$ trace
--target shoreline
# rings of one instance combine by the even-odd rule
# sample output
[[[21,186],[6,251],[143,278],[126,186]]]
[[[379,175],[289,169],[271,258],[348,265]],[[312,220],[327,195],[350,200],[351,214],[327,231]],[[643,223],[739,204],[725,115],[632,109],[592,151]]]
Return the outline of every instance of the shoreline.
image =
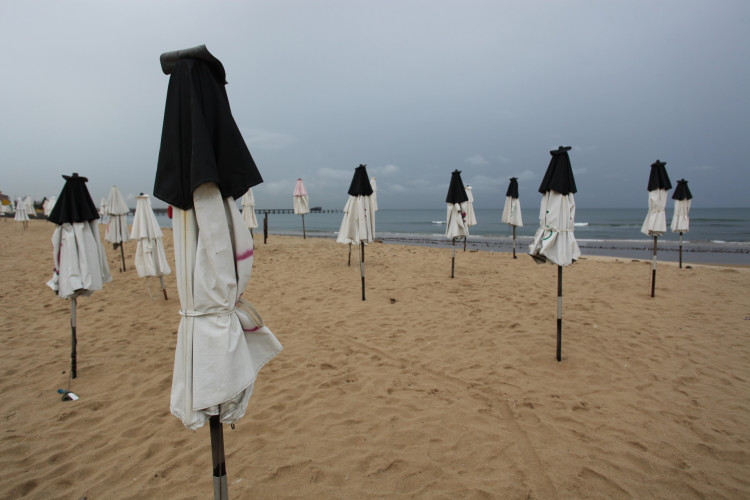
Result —
[[[683,241],[683,265],[702,264],[728,265],[746,267],[750,266],[750,243],[736,242],[724,243]],[[653,251],[653,240],[593,240],[579,239],[578,243],[583,257],[590,256],[602,256],[626,259],[651,260]],[[437,235],[404,234],[394,233],[376,233],[376,241],[388,244],[443,248],[450,248],[452,243],[443,236]],[[494,253],[511,253],[513,246],[512,238],[506,237],[469,236],[467,243],[467,250],[476,250]],[[679,243],[671,240],[657,240],[657,261],[678,263],[679,259]],[[524,236],[517,238],[516,245],[517,257],[528,253],[528,246],[532,238]],[[269,236],[283,236],[302,237],[302,231],[270,231]],[[336,235],[331,233],[307,232],[308,238],[335,239]],[[254,234],[262,239],[262,232],[258,232],[256,227]],[[455,245],[463,249],[463,240]]]

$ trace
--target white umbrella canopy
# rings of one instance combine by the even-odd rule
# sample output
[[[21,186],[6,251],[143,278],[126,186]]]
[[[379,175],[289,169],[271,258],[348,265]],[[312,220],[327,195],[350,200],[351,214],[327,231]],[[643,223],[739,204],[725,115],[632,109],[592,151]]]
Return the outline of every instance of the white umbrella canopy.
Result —
[[[243,195],[241,203],[242,207],[242,214],[243,220],[245,224],[248,229],[252,229],[258,227],[258,223],[255,212],[255,205],[254,196],[251,188]]]
[[[675,233],[689,232],[689,214],[691,203],[692,195],[687,185],[688,181],[681,179],[677,181],[677,186],[672,197],[674,200],[674,212],[671,224],[671,231]]]
[[[662,162],[657,159],[651,166],[648,186],[649,196],[649,210],[642,226],[641,231],[645,235],[657,237],[662,235],[667,232],[666,219],[666,204],[668,196],[667,192],[672,186],[665,168],[666,162]]]
[[[337,238],[337,243],[350,244],[368,243],[374,241],[375,233],[374,220],[372,216],[374,211],[372,203],[372,198],[369,196],[349,196],[346,204],[343,210],[344,214]]]
[[[48,217],[52,211],[55,205],[57,199],[54,195],[52,197],[45,200],[43,204],[43,212],[45,217]]]
[[[16,208],[14,217],[14,221],[25,222],[29,221],[26,204],[22,198],[18,198],[16,204]]]
[[[36,216],[36,212],[33,201],[31,197],[27,195],[24,199],[24,203],[26,206],[26,211],[28,216]]]
[[[373,189],[367,176],[366,165],[359,165],[356,169],[348,192],[349,197],[344,208],[344,214],[337,238],[337,243],[348,244],[368,243],[374,241],[375,235],[375,220],[374,213],[376,209],[372,197]]]
[[[549,262],[561,266],[570,265],[580,257],[580,250],[574,235],[575,203],[573,194],[577,191],[568,152],[572,148],[560,146],[557,150],[550,151],[552,158],[538,191],[543,194],[540,206],[539,219],[540,225],[529,247],[531,256],[539,263]]]
[[[102,289],[102,285],[112,281],[106,258],[106,254],[102,246],[97,221],[95,219],[90,221],[66,223],[57,226],[52,237],[53,256],[55,265],[53,278],[46,283],[60,298],[67,299],[77,296],[90,296],[94,291]]]
[[[114,244],[121,243],[129,241],[129,232],[126,217],[130,211],[122,195],[117,187],[113,186],[110,192],[105,209],[107,213],[110,217],[105,234],[105,240]]]
[[[296,183],[293,194],[294,214],[299,215],[303,215],[309,213],[309,197],[306,189],[301,178],[299,178]]]
[[[372,203],[373,211],[378,211],[377,190],[376,179],[375,177],[371,177],[370,182],[373,192],[371,196],[372,200]]]
[[[182,316],[179,326],[171,395],[170,411],[190,429],[198,429],[213,415],[219,415],[222,423],[234,423],[244,415],[258,373],[262,366],[279,353],[283,347],[271,332],[241,298],[250,278],[252,268],[253,242],[233,199],[229,197],[222,199],[217,184],[209,183],[196,188],[193,194],[194,208],[186,210],[173,207],[173,220],[176,273]]]
[[[691,199],[686,199],[684,200],[675,200],[674,205],[674,212],[670,227],[673,233],[678,233],[689,232],[689,213],[691,205]]]
[[[106,224],[108,220],[108,215],[106,210],[107,204],[107,198],[102,197],[100,202],[99,213],[98,211],[100,218],[100,223]]]
[[[575,203],[573,193],[563,195],[553,190],[544,193],[540,207],[539,221],[540,225],[530,246],[530,254],[539,262],[547,261],[560,266],[568,266],[580,258],[581,253],[574,235]]]
[[[523,226],[520,202],[518,192],[518,185],[517,178],[513,177],[510,180],[508,189],[506,193],[506,197],[503,212],[500,220],[508,225],[521,227]]]
[[[503,211],[501,219],[502,222],[512,226],[523,227],[520,199],[516,198],[506,197]]]
[[[145,277],[154,276],[159,277],[170,274],[171,270],[168,263],[162,240],[163,234],[152,208],[149,196],[142,194],[136,197],[137,202],[130,238],[138,241],[135,259],[136,269],[139,277]]]
[[[477,224],[477,220],[474,211],[473,207],[474,199],[471,186],[466,185],[465,188],[468,199],[463,205],[462,209],[463,208],[466,215],[465,218],[465,222],[468,227],[473,226]]]
[[[672,197],[674,200],[674,212],[671,227],[672,232],[679,233],[680,240],[679,251],[679,267],[682,268],[682,243],[683,233],[689,231],[689,214],[691,203],[692,195],[687,185],[688,181],[684,179],[677,180],[677,186]]]
[[[649,209],[641,229],[642,233],[649,236],[661,236],[666,233],[667,229],[666,220],[666,205],[668,197],[668,193],[666,189],[656,189],[649,192],[649,202],[648,200]]]
[[[460,238],[466,238],[469,234],[469,229],[464,220],[464,212],[460,204],[447,204],[446,229],[446,237],[453,240]]]

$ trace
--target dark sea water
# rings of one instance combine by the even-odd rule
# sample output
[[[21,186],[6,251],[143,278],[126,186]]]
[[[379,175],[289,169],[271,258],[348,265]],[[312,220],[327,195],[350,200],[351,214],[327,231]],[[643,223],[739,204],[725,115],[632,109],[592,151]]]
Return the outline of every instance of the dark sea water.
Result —
[[[683,259],[687,262],[704,262],[750,264],[750,208],[696,208],[690,210],[690,232],[683,234]],[[653,239],[639,232],[648,209],[594,209],[577,207],[575,235],[583,254],[646,259],[651,259]],[[384,242],[442,246],[451,245],[444,236],[446,209],[419,210],[379,210],[376,215],[376,236]],[[503,252],[512,250],[512,228],[501,222],[502,209],[475,209],[478,224],[470,229],[469,248]],[[304,216],[307,236],[335,238],[343,216],[342,212],[330,213],[311,213]],[[524,253],[538,227],[538,205],[522,209],[524,226],[517,228],[517,253]],[[269,234],[302,235],[302,218],[292,214],[269,214]],[[680,235],[668,232],[657,239],[659,259],[677,261]],[[258,213],[259,228],[255,229],[256,234],[262,233],[263,213]],[[163,227],[172,227],[167,217],[158,217]],[[667,227],[671,223],[672,209],[667,207]]]

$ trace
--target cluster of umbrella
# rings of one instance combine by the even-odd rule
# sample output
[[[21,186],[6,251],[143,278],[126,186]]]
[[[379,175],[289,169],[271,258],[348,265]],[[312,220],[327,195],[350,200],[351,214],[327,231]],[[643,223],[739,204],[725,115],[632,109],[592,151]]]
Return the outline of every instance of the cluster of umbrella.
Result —
[[[672,186],[665,167],[666,163],[657,159],[651,166],[648,185],[649,199],[648,205],[649,209],[641,229],[641,233],[653,237],[653,248],[651,282],[651,297],[655,296],[655,288],[657,253],[657,238],[667,232],[666,221],[666,204],[669,190]],[[689,213],[692,196],[685,179],[680,179],[672,197],[675,201],[671,230],[680,235],[679,254],[679,267],[682,268],[682,234],[689,231]]]
[[[251,276],[253,257],[252,229],[257,226],[252,188],[263,180],[230,112],[223,64],[203,46],[161,54],[162,71],[170,77],[153,195],[172,206],[176,278],[181,307],[169,409],[191,430],[210,423],[215,498],[228,498],[222,423],[235,424],[245,413],[258,374],[263,365],[279,353],[283,347],[243,295]],[[62,298],[72,300],[71,327],[72,331],[71,376],[76,378],[76,303],[78,296],[88,296],[112,280],[96,221],[100,217],[85,184],[87,179],[76,174],[63,176],[66,182],[47,219],[57,225],[53,235],[54,276],[47,284]],[[558,266],[557,360],[561,361],[563,268],[579,259],[580,251],[574,235],[576,186],[568,152],[571,148],[562,146],[550,152],[552,158],[539,188],[542,197],[538,227],[528,251],[537,263],[550,263]],[[102,200],[101,214],[108,217],[105,239],[121,249],[122,271],[125,267],[123,244],[131,239],[138,240],[135,262],[139,277],[158,276],[166,299],[163,276],[171,272],[162,244],[162,234],[147,195],[138,195],[134,224],[129,232],[126,220],[129,209],[115,186],[106,201]],[[352,243],[359,248],[362,297],[365,301],[365,246],[375,239],[375,213],[378,209],[375,177],[369,179],[364,163],[355,169],[336,242],[348,245],[350,266]],[[451,279],[455,270],[455,242],[463,238],[465,250],[470,227],[477,224],[471,187],[463,184],[460,170],[453,171],[447,196],[446,235],[452,242]],[[671,184],[661,161],[653,164],[649,184],[649,212],[641,231],[654,237],[652,296],[656,262],[656,238],[667,230],[664,209]],[[516,227],[523,226],[516,177],[512,177],[508,187],[501,221],[513,227],[513,258],[516,259]],[[673,196],[676,200],[672,231],[687,232],[691,194],[681,179]],[[301,178],[297,180],[293,194],[294,213],[302,216],[303,235],[306,239],[304,215],[309,213],[309,197]],[[16,218],[23,217],[26,205],[19,200]],[[234,200],[242,197],[242,214]]]

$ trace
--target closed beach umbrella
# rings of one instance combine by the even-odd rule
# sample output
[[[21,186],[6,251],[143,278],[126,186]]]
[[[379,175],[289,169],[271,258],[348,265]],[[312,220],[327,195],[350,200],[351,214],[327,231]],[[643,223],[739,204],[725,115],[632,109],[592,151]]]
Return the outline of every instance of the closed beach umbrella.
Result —
[[[109,217],[105,234],[105,240],[113,244],[113,248],[121,248],[122,271],[126,271],[126,266],[124,256],[123,243],[129,241],[130,237],[127,221],[127,216],[130,211],[122,195],[117,187],[113,186],[110,191],[105,210]]]
[[[252,234],[252,229],[258,226],[258,223],[255,212],[255,199],[251,187],[242,197],[241,203],[242,205],[242,212],[243,220],[247,228],[251,230],[251,236]]]
[[[48,217],[52,211],[55,205],[56,201],[56,197],[52,196],[51,198],[46,199],[43,205],[43,212],[45,217]]]
[[[672,186],[665,167],[666,162],[662,162],[657,159],[651,166],[648,188],[649,194],[649,209],[641,229],[642,233],[649,236],[653,236],[652,272],[651,281],[651,297],[654,297],[657,255],[657,238],[666,232],[666,205],[668,194],[667,192]]]
[[[466,216],[466,225],[470,227],[476,225],[477,225],[477,221],[474,210],[473,206],[474,200],[473,194],[471,186],[467,185],[465,188],[468,200],[464,204]]]
[[[679,267],[682,268],[682,239],[683,233],[689,231],[689,214],[691,203],[692,195],[688,187],[688,181],[684,179],[677,180],[677,185],[672,197],[674,201],[674,212],[671,224],[671,232],[678,232],[680,236],[679,255]]]
[[[294,213],[302,216],[303,234],[303,240],[306,236],[304,218],[304,214],[309,213],[309,196],[301,178],[298,178],[293,193],[293,201]]]
[[[473,206],[474,200],[473,194],[471,186],[467,185],[466,184],[465,188],[468,199],[463,205],[463,210],[465,214],[465,223],[468,228],[477,224],[477,220],[475,214]],[[466,249],[467,239],[464,237],[464,252]]]
[[[560,146],[557,150],[550,151],[552,158],[539,189],[543,196],[540,208],[540,225],[530,246],[530,254],[537,263],[549,262],[558,266],[557,344],[556,360],[561,362],[562,312],[562,289],[563,267],[570,265],[580,258],[580,251],[574,235],[575,204],[574,195],[577,191],[568,151],[572,148]]]
[[[451,278],[454,278],[455,258],[455,240],[461,238],[466,239],[469,234],[469,230],[465,220],[466,214],[464,210],[465,204],[468,200],[468,195],[461,179],[461,171],[453,170],[446,199],[447,206],[446,227],[446,237],[450,239],[452,243],[452,253]]]
[[[138,242],[135,258],[136,269],[139,277],[146,277],[154,276],[159,278],[165,301],[168,297],[164,283],[163,276],[171,273],[162,241],[163,234],[152,208],[149,195],[142,194],[136,197],[137,203],[130,238]]]
[[[25,230],[28,226],[29,217],[28,216],[26,204],[22,198],[18,198],[16,204],[16,208],[14,218],[14,220],[22,223],[22,226]]]
[[[104,224],[108,224],[107,223],[109,219],[106,209],[107,203],[107,198],[102,197],[101,200],[99,210],[100,219],[100,223]]]
[[[372,201],[372,206],[374,211],[378,211],[377,190],[376,178],[375,177],[371,177],[370,179],[370,183],[373,190],[373,194],[371,195]]]
[[[24,202],[26,206],[27,215],[30,217],[36,217],[36,212],[33,201],[31,197],[27,195],[24,199]]]
[[[349,265],[351,257],[351,243],[358,244],[360,249],[360,264],[362,288],[362,300],[365,300],[365,255],[364,250],[365,244],[373,241],[375,235],[374,208],[372,200],[373,190],[367,175],[366,165],[360,164],[356,169],[348,192],[349,196],[344,209],[344,214],[336,242],[349,245]]]
[[[513,229],[513,258],[516,259],[516,227],[523,227],[521,209],[518,191],[518,184],[516,176],[509,179],[510,180],[506,195],[505,203],[501,219],[505,223],[511,225]]]
[[[72,339],[71,362],[71,378],[77,378],[77,358],[76,354],[77,338],[76,315],[77,297],[90,295],[112,279],[108,266],[105,252],[101,242],[97,220],[98,213],[86,186],[87,179],[74,172],[72,176],[63,176],[66,182],[54,207],[48,218],[56,227],[52,237],[54,268],[54,275],[47,285],[61,298],[71,300],[71,319]]]
[[[215,498],[227,499],[227,481],[224,454],[222,423],[234,423],[244,415],[258,373],[262,366],[281,350],[281,346],[242,296],[250,278],[252,267],[253,241],[234,201],[263,180],[231,114],[225,87],[226,82],[223,65],[203,46],[161,54],[162,71],[170,76],[167,94],[161,142],[153,195],[173,206],[173,222],[176,275],[181,307],[171,395],[171,411],[191,430],[210,422]]]

